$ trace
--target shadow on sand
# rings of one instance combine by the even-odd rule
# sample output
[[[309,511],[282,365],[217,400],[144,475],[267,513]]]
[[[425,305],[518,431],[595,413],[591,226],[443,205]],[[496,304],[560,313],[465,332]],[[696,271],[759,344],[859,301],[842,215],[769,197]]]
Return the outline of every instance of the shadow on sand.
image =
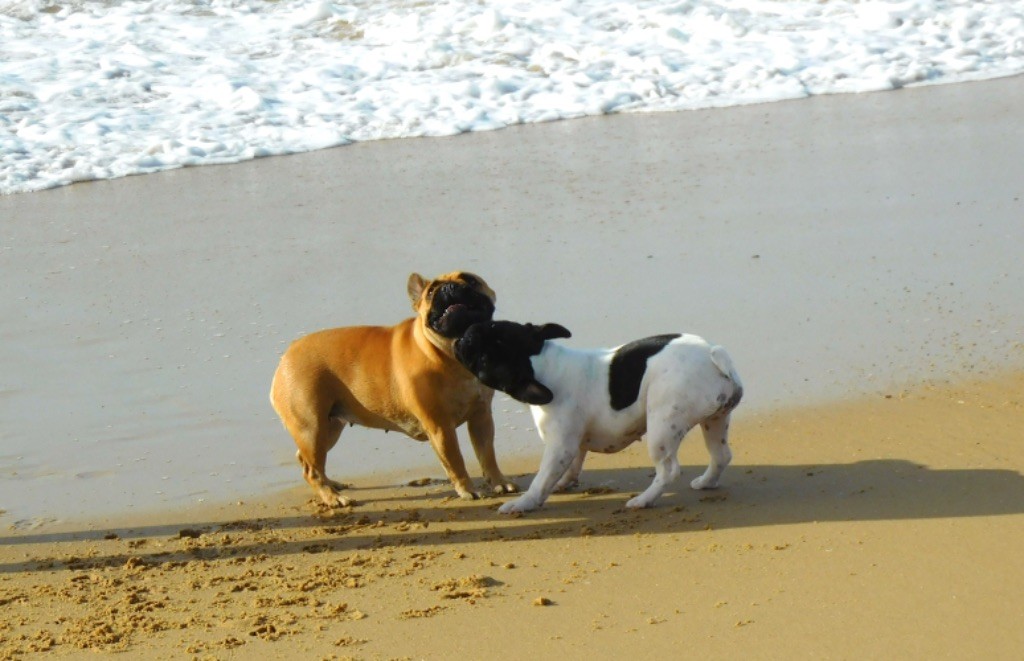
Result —
[[[577,492],[553,496],[541,510],[519,518],[499,515],[495,509],[504,498],[463,501],[453,499],[448,488],[376,487],[353,489],[353,495],[367,503],[353,509],[319,512],[311,504],[295,516],[210,521],[1,537],[0,544],[11,556],[12,546],[50,544],[31,560],[0,563],[0,573],[84,568],[62,557],[60,544],[118,536],[121,551],[88,558],[88,567],[123,565],[131,558],[146,563],[225,560],[251,554],[271,556],[403,546],[467,545],[480,542],[572,538],[583,534],[597,536],[683,533],[706,529],[764,527],[813,522],[876,521],[998,516],[1024,514],[1024,476],[1015,471],[988,469],[932,469],[902,460],[868,460],[849,464],[733,467],[725,472],[722,489],[697,493],[687,488],[688,480],[700,473],[703,467],[685,466],[681,477],[652,510],[629,511],[622,508],[627,498],[648,486],[652,469],[585,470]],[[148,538],[180,539],[183,530],[200,537],[217,533],[238,533],[238,544],[175,549],[123,548],[126,541]],[[525,487],[532,476],[517,480]]]

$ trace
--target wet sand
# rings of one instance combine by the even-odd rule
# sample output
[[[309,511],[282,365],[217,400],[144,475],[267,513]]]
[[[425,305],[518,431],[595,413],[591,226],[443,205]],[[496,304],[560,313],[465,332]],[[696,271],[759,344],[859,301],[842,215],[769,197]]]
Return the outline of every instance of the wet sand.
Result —
[[[64,655],[125,649],[137,656],[432,658],[455,656],[674,653],[823,657],[1013,656],[1021,641],[1022,422],[1024,275],[1018,264],[1024,229],[1019,154],[1024,153],[1024,78],[697,112],[603,117],[442,139],[383,142],[229,166],[192,169],[0,198],[5,291],[0,300],[0,527],[1,657],[45,649]],[[513,520],[496,515],[499,500],[454,501],[428,446],[365,429],[346,431],[327,466],[364,504],[350,511],[323,512],[310,503],[289,440],[266,401],[270,378],[285,344],[304,332],[341,324],[394,323],[410,313],[403,286],[411,270],[431,275],[455,268],[474,269],[497,290],[500,318],[559,322],[573,330],[575,346],[611,345],[662,331],[696,332],[728,347],[747,386],[732,434],[736,458],[717,493],[691,493],[684,480],[651,512],[623,512],[621,503],[647,483],[650,471],[643,448],[589,460],[581,492],[556,497],[538,514]],[[536,469],[539,444],[524,407],[503,397],[496,404],[499,458],[524,488]],[[707,461],[701,443],[690,439],[680,458],[690,477]],[[427,486],[394,487],[422,477]]]
[[[286,344],[303,333],[337,325],[394,323],[410,314],[404,286],[410,271],[433,274],[466,267],[482,274],[498,293],[498,316],[535,322],[556,321],[573,330],[575,346],[608,346],[660,332],[694,332],[728,347],[747,383],[746,410],[820,401],[932,378],[1023,366],[1024,274],[1017,266],[1024,233],[1020,161],[1024,76],[1001,80],[705,111],[593,118],[440,139],[386,141],[222,167],[203,167],[0,198],[5,293],[0,300],[0,508],[23,525],[128,509],[140,513],[290,487],[297,480],[292,447],[267,403],[268,383]],[[436,466],[428,447],[391,435],[351,429],[330,459],[339,480],[387,469]],[[496,409],[502,456],[526,456],[537,452],[529,418],[516,402],[500,400]]]

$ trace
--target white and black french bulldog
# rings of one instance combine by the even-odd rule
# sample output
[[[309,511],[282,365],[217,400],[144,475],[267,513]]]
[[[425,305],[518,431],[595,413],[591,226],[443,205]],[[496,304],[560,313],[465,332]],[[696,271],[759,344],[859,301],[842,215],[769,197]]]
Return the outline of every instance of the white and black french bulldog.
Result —
[[[545,447],[541,467],[526,493],[499,508],[502,513],[524,512],[539,508],[553,491],[575,485],[587,452],[615,453],[645,435],[657,475],[647,490],[627,502],[627,508],[650,507],[680,472],[677,451],[686,432],[700,423],[711,461],[703,475],[690,482],[694,489],[714,488],[732,456],[728,443],[729,417],[743,395],[741,381],[726,350],[695,335],[675,334],[650,337],[609,349],[573,349],[548,341],[572,336],[568,330],[557,324],[533,325],[506,321],[490,321],[474,324],[454,343],[456,357],[483,383],[529,405]]]

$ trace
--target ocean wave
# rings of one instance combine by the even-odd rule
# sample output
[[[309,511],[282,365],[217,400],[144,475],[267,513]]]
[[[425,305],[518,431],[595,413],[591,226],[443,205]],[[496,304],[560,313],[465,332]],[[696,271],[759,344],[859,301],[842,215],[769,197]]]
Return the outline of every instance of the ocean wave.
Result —
[[[453,134],[608,113],[693,109],[765,102],[822,94],[890,90],[910,85],[955,82],[1011,75],[1024,71],[1024,5],[1016,1],[970,2],[923,0],[896,2],[724,0],[662,2],[576,1],[416,2],[405,0],[348,3],[242,0],[153,0],[149,2],[0,0],[0,193],[29,192],[77,182],[321,149],[358,141]]]

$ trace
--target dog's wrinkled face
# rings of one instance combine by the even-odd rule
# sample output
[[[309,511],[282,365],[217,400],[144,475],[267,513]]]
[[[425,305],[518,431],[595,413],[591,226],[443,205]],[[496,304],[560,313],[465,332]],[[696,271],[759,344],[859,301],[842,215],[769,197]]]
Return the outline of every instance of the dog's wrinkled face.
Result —
[[[531,357],[540,353],[546,340],[571,337],[568,330],[557,324],[538,326],[507,321],[490,321],[471,325],[455,343],[455,354],[459,361],[485,385],[505,393],[522,402],[533,405],[543,405],[552,402],[553,393],[535,378]]]
[[[470,273],[458,271],[440,276],[430,282],[415,273],[410,276],[408,290],[414,308],[428,328],[444,338],[458,338],[472,324],[490,320],[494,315],[496,296],[482,278]]]

